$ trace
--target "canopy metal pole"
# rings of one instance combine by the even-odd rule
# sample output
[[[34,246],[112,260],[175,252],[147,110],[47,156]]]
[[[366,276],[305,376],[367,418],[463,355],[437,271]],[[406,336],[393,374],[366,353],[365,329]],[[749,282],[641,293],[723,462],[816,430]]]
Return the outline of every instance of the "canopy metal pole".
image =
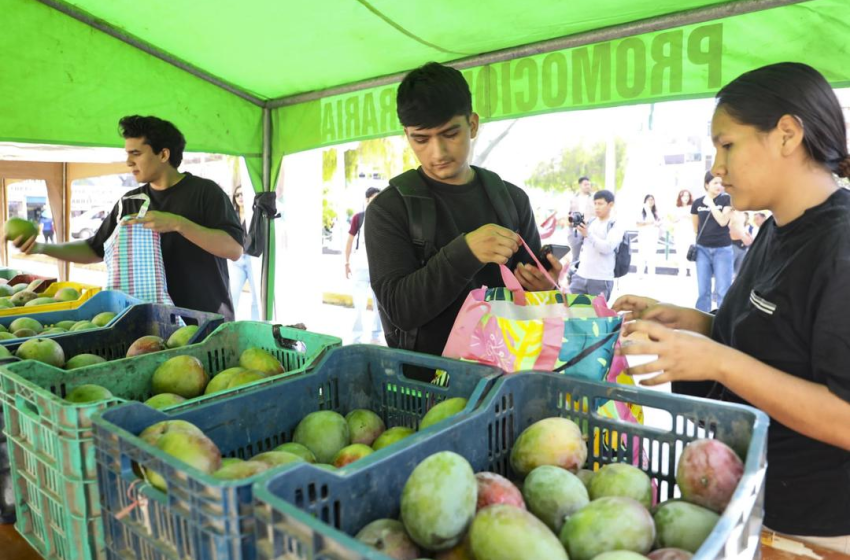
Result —
[[[273,252],[274,220],[270,218],[267,222],[266,241],[266,249],[263,253],[262,258],[261,293],[261,300],[263,304],[262,319],[268,321],[273,315],[273,307],[274,303],[273,292],[274,273],[272,269],[274,265]],[[262,117],[263,135],[262,160],[262,182],[263,192],[272,192],[271,179],[271,113],[270,108],[264,108]]]
[[[103,21],[80,9],[61,0],[36,0],[39,2],[57,10],[79,21],[166,62],[258,106],[264,106],[265,101],[242,90],[233,85],[163,51],[150,44]]]
[[[458,69],[465,69],[540,54],[609,41],[631,36],[699,23],[809,1],[807,0],[740,0],[740,1],[700,8],[623,24],[592,31],[487,53],[446,63]],[[266,102],[265,107],[276,108],[312,101],[323,98],[391,84],[399,83],[407,72],[403,72],[323,90],[274,99]]]

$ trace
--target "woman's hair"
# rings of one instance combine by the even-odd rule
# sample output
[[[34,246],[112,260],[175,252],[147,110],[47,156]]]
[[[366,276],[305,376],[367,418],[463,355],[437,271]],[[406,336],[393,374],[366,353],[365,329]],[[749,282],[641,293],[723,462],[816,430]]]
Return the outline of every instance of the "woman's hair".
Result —
[[[655,220],[659,220],[658,216],[655,200],[653,195],[649,194],[645,196],[644,205],[642,209],[642,217],[647,218],[645,205],[647,201],[651,198],[653,199],[652,209],[652,213]]]
[[[716,177],[709,171],[707,171],[705,175],[704,184],[706,186]]]
[[[850,159],[848,155],[846,127],[841,107],[835,94],[826,79],[814,68],[800,63],[785,62],[762,67],[744,74],[737,78],[721,89],[717,95],[717,108],[723,108],[733,119],[742,124],[753,126],[764,133],[773,130],[784,115],[791,115],[799,120],[804,130],[803,144],[809,157],[832,172],[844,177],[850,176]]]
[[[676,205],[677,207],[681,207],[683,206],[682,201],[682,196],[683,194],[687,194],[689,198],[689,203],[693,203],[693,196],[689,190],[685,189],[682,190],[677,194]]]
[[[244,202],[238,202],[236,198],[236,194],[242,193],[242,184],[238,184],[234,189],[231,197],[232,203],[236,209],[240,211],[244,209]],[[243,201],[244,199],[244,193],[243,195]]]

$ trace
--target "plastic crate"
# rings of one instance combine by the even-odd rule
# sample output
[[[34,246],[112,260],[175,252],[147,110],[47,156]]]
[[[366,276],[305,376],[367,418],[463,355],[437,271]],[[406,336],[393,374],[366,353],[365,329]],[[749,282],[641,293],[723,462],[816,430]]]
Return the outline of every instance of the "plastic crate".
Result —
[[[36,313],[67,310],[79,308],[84,302],[90,299],[97,293],[101,291],[101,288],[84,284],[73,282],[56,282],[51,284],[48,288],[39,294],[40,297],[53,297],[60,289],[69,287],[77,289],[80,293],[80,298],[74,301],[53,303],[31,307],[18,307],[7,309],[0,309],[0,317],[17,316],[26,316],[32,313]]]
[[[265,560],[332,560],[391,560],[387,556],[356,541],[351,535],[376,518],[399,518],[402,487],[415,467],[428,456],[441,451],[452,451],[467,458],[476,472],[491,471],[515,479],[509,465],[510,450],[519,434],[532,423],[548,417],[567,417],[577,422],[590,441],[617,433],[616,439],[644,447],[649,464],[641,465],[655,482],[662,500],[674,496],[676,462],[685,444],[699,437],[714,437],[725,442],[745,457],[745,473],[729,506],[695,559],[734,558],[753,558],[758,548],[758,539],[763,517],[763,501],[768,418],[764,413],[749,407],[582,380],[575,377],[536,372],[511,375],[499,380],[482,406],[471,417],[454,419],[437,435],[418,433],[404,449],[392,456],[366,456],[362,470],[345,477],[298,465],[285,475],[269,476],[255,487],[259,559]],[[669,414],[672,428],[667,430],[626,423],[584,411],[597,408],[609,399],[638,404]],[[588,465],[629,461],[626,445],[619,445],[616,452],[604,447],[599,452],[589,443]]]
[[[92,298],[86,301],[76,309],[42,312],[40,307],[32,307],[27,309],[40,311],[14,316],[0,317],[0,324],[7,328],[14,321],[22,317],[32,317],[44,325],[52,325],[62,321],[69,320],[73,321],[90,320],[99,313],[108,312],[116,313],[116,317],[105,326],[110,327],[133,305],[142,304],[141,300],[118,291],[107,290],[96,293]],[[26,339],[17,339],[10,339],[0,340],[0,345],[19,344]],[[38,338],[52,338],[59,335],[39,335]]]
[[[188,354],[199,358],[212,374],[237,364],[241,351],[252,346],[260,346],[274,353],[293,374],[301,372],[328,347],[340,343],[339,339],[261,323],[244,322],[223,324],[201,343],[132,358],[125,358],[68,372],[30,359],[0,367],[0,395],[3,401],[17,512],[17,530],[42,556],[59,559],[104,558],[104,548],[91,421],[93,415],[104,408],[129,400],[145,400],[151,396],[150,381],[156,367],[173,356]],[[56,339],[70,355],[86,352],[109,358],[124,356],[129,345],[139,336],[155,334],[165,337],[178,327],[177,316],[188,322],[220,322],[222,316],[151,304],[133,306],[114,327],[70,334]],[[61,398],[76,386],[88,383],[98,384],[110,390],[116,398],[95,403],[73,404]],[[194,338],[203,340],[208,330],[204,326]],[[224,392],[202,398],[210,401],[230,393]],[[156,317],[167,322],[167,327],[157,323]]]
[[[98,474],[109,558],[228,560],[252,560],[256,557],[252,487],[263,475],[232,481],[221,481],[191,468],[138,439],[135,435],[151,424],[167,418],[188,420],[200,428],[218,445],[224,456],[250,457],[291,440],[295,427],[306,414],[319,410],[333,410],[344,414],[356,408],[368,408],[381,416],[388,427],[401,426],[417,428],[421,418],[432,405],[449,397],[466,397],[470,402],[458,416],[468,417],[502,371],[486,366],[374,346],[357,345],[340,348],[329,353],[309,375],[290,378],[282,382],[186,411],[174,411],[168,415],[135,403],[110,409],[94,419]],[[412,380],[402,373],[405,365],[447,370],[452,377],[448,388]],[[152,468],[167,480],[170,488],[167,495],[149,486],[138,484],[131,468],[132,461]],[[117,514],[129,504],[133,485],[150,500],[147,508],[136,508],[121,520]],[[391,457],[406,445],[406,440],[375,452],[372,456]],[[340,474],[359,470],[359,460],[339,470]],[[422,433],[438,433],[441,429],[438,423]]]

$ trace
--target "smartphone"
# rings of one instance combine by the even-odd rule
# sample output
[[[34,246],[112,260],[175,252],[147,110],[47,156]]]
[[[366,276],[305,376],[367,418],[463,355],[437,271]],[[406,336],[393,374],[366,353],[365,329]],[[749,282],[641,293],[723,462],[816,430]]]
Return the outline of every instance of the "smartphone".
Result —
[[[555,256],[556,259],[560,260],[570,252],[570,247],[565,245],[547,244],[541,248],[538,258],[543,266],[548,270],[550,270],[552,266],[548,259],[547,255],[551,253]]]

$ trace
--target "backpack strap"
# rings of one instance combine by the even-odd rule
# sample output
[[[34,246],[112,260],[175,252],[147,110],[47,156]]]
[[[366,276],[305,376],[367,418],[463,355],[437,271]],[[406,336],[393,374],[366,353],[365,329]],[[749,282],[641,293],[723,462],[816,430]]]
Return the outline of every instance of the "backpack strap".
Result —
[[[417,170],[409,170],[390,180],[390,185],[396,188],[401,194],[407,211],[410,233],[412,242],[416,248],[420,262],[423,266],[436,252],[434,243],[436,232],[436,213],[435,202],[423,180]]]
[[[480,177],[485,190],[495,210],[500,223],[505,227],[515,232],[519,226],[519,218],[516,206],[503,180],[495,173],[486,169],[480,168],[475,166],[471,166],[478,176]]]

